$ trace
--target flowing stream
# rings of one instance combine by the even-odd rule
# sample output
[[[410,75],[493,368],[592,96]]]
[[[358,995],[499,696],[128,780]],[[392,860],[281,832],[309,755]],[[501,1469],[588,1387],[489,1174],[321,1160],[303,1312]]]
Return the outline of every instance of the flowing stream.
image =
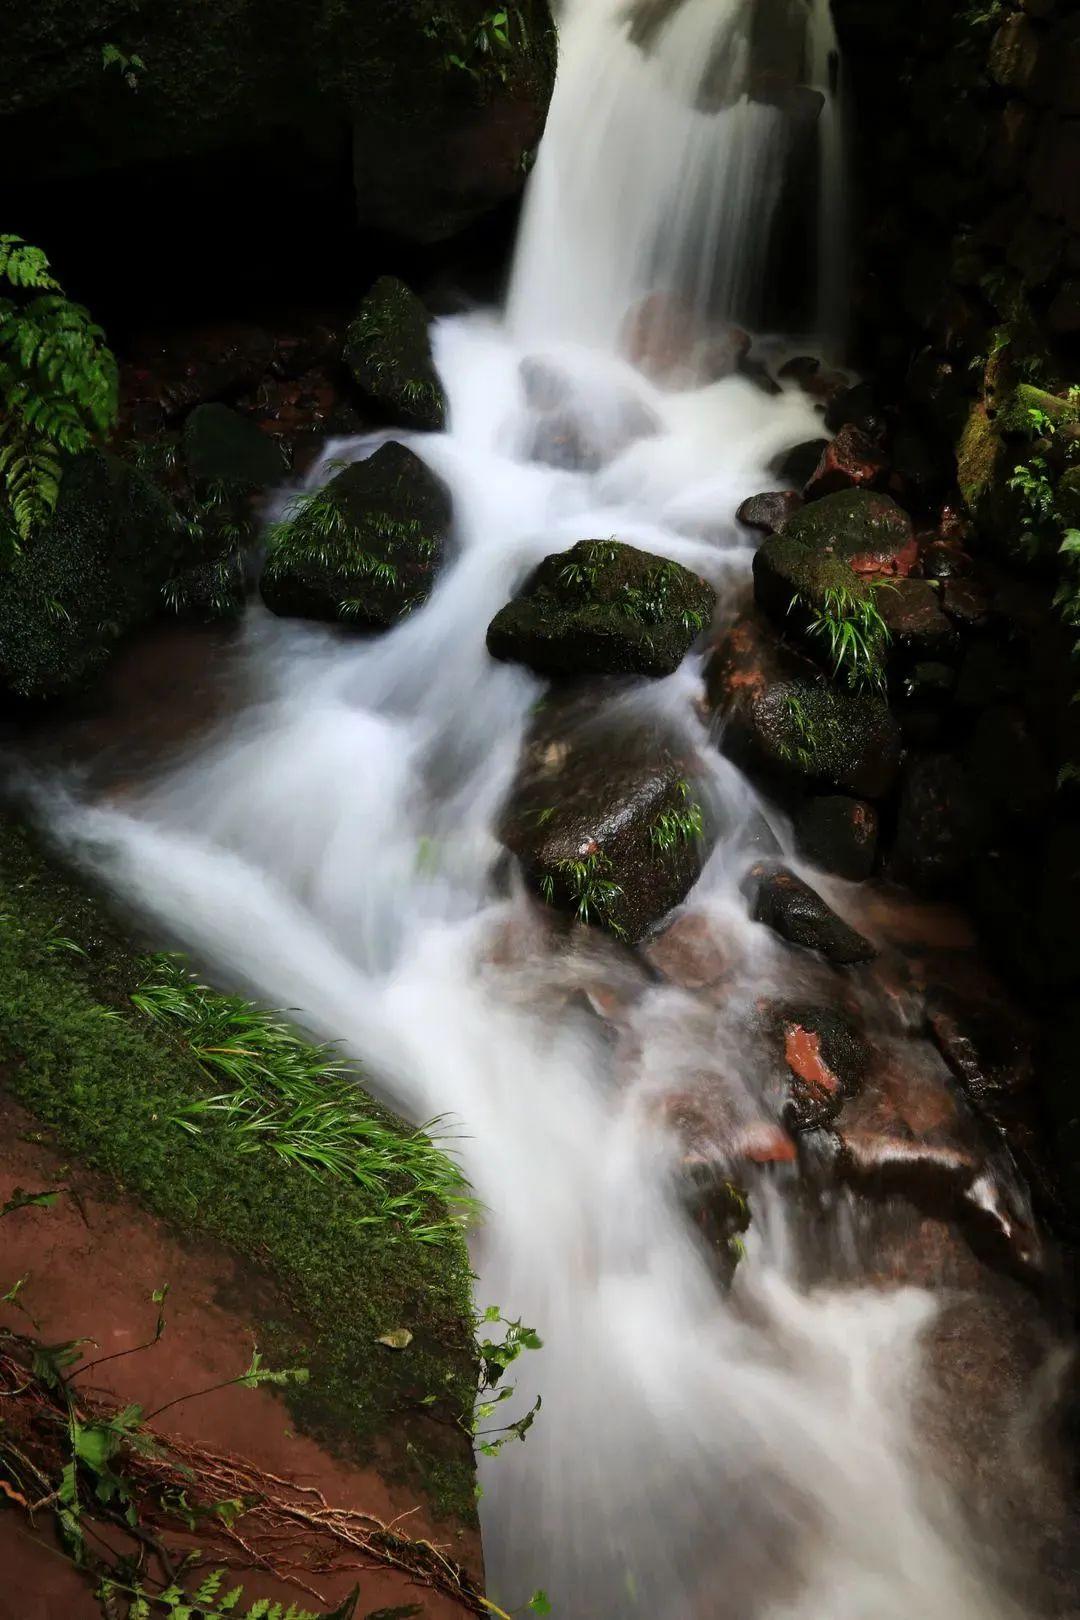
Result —
[[[654,1620],[986,1620],[1012,1611],[982,1583],[979,1558],[914,1443],[909,1417],[931,1297],[915,1289],[873,1290],[807,1265],[796,1240],[791,1165],[762,1177],[735,1286],[723,1293],[678,1192],[679,1145],[661,1124],[662,1100],[703,1071],[723,1073],[736,1119],[772,1117],[748,1028],[755,997],[790,991],[817,969],[749,920],[737,888],[756,816],[787,843],[786,826],[716,750],[700,718],[701,659],[664,682],[628,684],[603,699],[642,726],[661,723],[682,733],[700,761],[698,787],[723,831],[690,903],[715,921],[737,968],[722,1006],[655,982],[637,992],[617,1043],[572,990],[590,976],[616,986],[628,972],[622,948],[602,940],[560,955],[507,874],[494,828],[542,682],[486,654],[485,626],[539,559],[580,539],[611,534],[691,566],[718,586],[722,623],[747,588],[752,550],[732,515],[742,497],[773,486],[772,457],[821,431],[809,399],[792,386],[771,397],[745,376],[654,375],[675,307],[711,333],[729,316],[755,321],[792,163],[813,192],[822,241],[805,243],[822,340],[839,302],[841,196],[835,54],[825,0],[694,0],[646,5],[574,0],[562,18],[562,64],[548,131],[532,182],[506,311],[439,321],[434,346],[451,407],[447,434],[404,437],[454,493],[454,553],[428,603],[383,639],[359,640],[250,613],[243,654],[251,702],[215,735],[119,800],[53,807],[62,836],[202,965],[348,1044],[392,1103],[416,1119],[452,1116],[467,1171],[489,1213],[475,1240],[479,1305],[495,1302],[539,1329],[546,1348],[521,1362],[517,1407],[544,1402],[528,1440],[480,1466],[490,1592],[508,1605],[545,1586],[563,1620],[638,1615]],[[591,472],[529,460],[536,421],[518,367],[538,358],[557,366],[599,439],[633,400],[660,425]],[[818,113],[809,128],[781,104],[752,99],[758,15],[801,30],[802,82]],[[329,461],[371,454],[376,437],[333,444],[309,483],[326,478]],[[661,332],[633,334],[634,312],[648,296]]]

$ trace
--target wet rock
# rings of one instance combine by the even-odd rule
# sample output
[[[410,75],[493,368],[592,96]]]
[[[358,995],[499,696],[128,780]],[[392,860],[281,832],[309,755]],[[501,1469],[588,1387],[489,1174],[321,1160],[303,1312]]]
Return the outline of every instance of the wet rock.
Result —
[[[799,1134],[829,1125],[838,1116],[846,1099],[858,1093],[869,1061],[869,1048],[846,1018],[828,1008],[796,1002],[767,1003],[762,1009],[762,1024],[768,1040],[775,1046],[783,1066],[783,1120],[788,1129]]]
[[[54,516],[29,539],[0,574],[0,694],[34,701],[62,697],[77,691],[105,664],[124,635],[158,611],[161,587],[183,553],[183,536],[170,502],[141,472],[110,455],[89,451],[71,460],[64,470]]]
[[[960,650],[959,635],[943,611],[941,593],[929,579],[902,578],[889,583],[875,595],[875,603],[890,635],[890,664],[904,666],[921,661],[947,662],[956,658]]]
[[[948,664],[927,659],[914,665],[905,679],[903,689],[904,695],[918,705],[932,704],[939,705],[947,700],[954,691],[957,677],[955,668]]]
[[[738,366],[739,374],[751,382],[762,392],[771,397],[776,397],[783,393],[783,387],[772,375],[763,361],[749,354],[741,359]]]
[[[202,403],[237,398],[246,390],[254,388],[275,362],[279,349],[270,330],[240,321],[185,328],[181,339],[174,333],[149,335],[136,341],[131,357],[121,368],[121,408],[123,419],[136,421],[143,433],[154,431]]]
[[[874,693],[846,691],[823,678],[809,661],[780,647],[758,621],[748,618],[738,621],[711,658],[706,673],[709,700],[723,722],[723,750],[749,770],[782,785],[798,782],[826,791],[835,791],[870,800],[886,797],[897,777],[902,755],[900,729],[883,699]]]
[[[803,506],[803,497],[793,490],[785,490],[754,495],[743,501],[736,512],[736,520],[748,527],[769,534],[775,533]]]
[[[547,410],[540,417],[525,451],[529,459],[565,470],[595,472],[612,460],[637,440],[655,435],[659,429],[659,421],[650,409],[627,392],[599,402],[594,409],[571,404]]]
[[[752,341],[748,333],[734,326],[712,329],[702,323],[693,310],[672,294],[655,292],[646,296],[626,318],[621,336],[622,350],[631,362],[654,381],[670,385],[718,381],[741,369],[749,353]]]
[[[945,581],[942,599],[943,611],[962,633],[984,628],[990,621],[992,600],[990,591],[976,579],[966,578],[949,578]]]
[[[846,489],[876,489],[884,482],[887,466],[885,456],[874,442],[852,425],[846,424],[823,452],[814,472],[805,486],[805,497],[809,502]]]
[[[948,754],[934,754],[914,759],[905,767],[897,816],[896,838],[889,871],[919,892],[932,895],[955,892],[984,846],[985,823],[970,777],[961,764]]]
[[[769,470],[775,474],[781,483],[802,489],[813,475],[830,443],[829,439],[819,438],[798,444],[774,459]]]
[[[805,800],[796,817],[795,829],[800,851],[813,863],[824,870],[851,881],[861,881],[870,876],[875,864],[878,840],[878,813],[870,803],[840,795],[826,795]]]
[[[302,503],[272,537],[259,587],[266,606],[275,614],[335,622],[360,629],[385,630],[426,599],[436,576],[451,523],[451,502],[448,490],[417,456],[396,442],[388,442],[368,458],[350,465],[313,497]]]
[[[664,979],[680,988],[692,991],[710,990],[720,985],[730,976],[732,964],[730,954],[719,937],[711,920],[704,913],[687,912],[659,932],[642,947],[642,954],[653,969]]]
[[[218,485],[243,490],[261,490],[280,484],[288,469],[279,443],[259,429],[253,421],[223,404],[209,403],[197,407],[187,418],[183,432],[183,453],[188,475],[196,485]]]
[[[499,830],[501,840],[519,860],[528,885],[550,904],[570,916],[635,942],[686,897],[701,868],[712,834],[693,790],[696,765],[692,752],[670,733],[598,706],[595,685],[555,697],[542,709],[526,742],[522,760]]]
[[[838,393],[829,401],[825,414],[825,422],[830,431],[837,432],[849,425],[875,443],[884,431],[884,420],[877,406],[872,387],[866,383],[858,383]]]
[[[1033,1029],[1021,1010],[995,981],[975,986],[951,974],[947,982],[937,977],[928,984],[926,996],[927,1017],[933,1040],[971,1103],[982,1116],[1008,1137],[1030,1120],[1036,1076]]]
[[[375,283],[347,328],[344,354],[345,362],[364,402],[384,419],[412,429],[439,431],[445,426],[446,398],[434,366],[429,333],[430,319],[426,308],[404,283],[388,275]]]
[[[785,522],[782,530],[765,541],[753,558],[755,600],[785,631],[805,636],[812,617],[823,608],[827,590],[842,588],[852,595],[876,580],[906,577],[915,565],[919,553],[909,517],[886,495],[852,489],[825,497],[804,507]]]
[[[788,869],[768,862],[759,862],[751,867],[742,888],[750,902],[750,914],[754,921],[763,923],[790,943],[819,953],[836,965],[853,965],[871,960],[877,953],[875,947],[840,918],[812,888]]]
[[[716,595],[709,584],[678,564],[612,540],[581,541],[570,550],[547,557],[532,574],[517,597],[500,610],[487,629],[487,645],[494,658],[522,663],[546,676],[565,676],[584,673],[631,673],[659,676],[671,674],[711,619]]]

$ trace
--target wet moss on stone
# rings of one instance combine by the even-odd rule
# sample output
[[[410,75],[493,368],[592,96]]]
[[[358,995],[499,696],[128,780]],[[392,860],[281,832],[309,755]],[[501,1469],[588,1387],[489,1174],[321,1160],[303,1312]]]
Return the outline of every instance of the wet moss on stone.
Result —
[[[209,1125],[194,1137],[173,1122],[179,1111],[209,1094],[210,1081],[188,1049],[135,1011],[129,999],[148,969],[109,915],[86,889],[56,868],[21,827],[0,820],[0,1082],[43,1123],[66,1151],[96,1168],[183,1234],[196,1233],[232,1248],[275,1285],[251,1290],[260,1346],[283,1363],[310,1367],[311,1383],[288,1388],[287,1397],[296,1425],[340,1454],[394,1468],[439,1511],[471,1521],[474,1513],[472,1448],[456,1421],[471,1414],[476,1385],[468,1256],[461,1238],[432,1248],[380,1217],[374,1197],[358,1185],[314,1176],[268,1152],[240,1151],[233,1132]],[[407,1351],[391,1354],[376,1342],[379,1335],[404,1325],[414,1334]]]
[[[676,669],[695,640],[710,625],[716,594],[708,583],[676,563],[611,539],[582,541],[567,551],[544,558],[515,599],[502,608],[487,629],[487,646],[495,658],[522,663],[546,676],[624,673],[666,677]]]
[[[302,501],[269,534],[267,561],[260,584],[263,599],[272,612],[375,630],[387,629],[427,599],[440,564],[453,513],[448,489],[415,454],[392,441],[367,458],[342,470],[322,490]]]
[[[365,402],[394,423],[415,429],[437,431],[445,427],[446,399],[434,366],[429,333],[430,318],[423,304],[404,283],[392,277],[384,277],[375,283],[346,331],[345,362]]]

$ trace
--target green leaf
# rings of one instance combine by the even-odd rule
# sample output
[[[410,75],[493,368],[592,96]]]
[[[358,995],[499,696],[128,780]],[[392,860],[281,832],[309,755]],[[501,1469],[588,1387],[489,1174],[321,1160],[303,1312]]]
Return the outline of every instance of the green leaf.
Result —
[[[528,1603],[528,1607],[534,1614],[547,1615],[552,1612],[552,1607],[547,1594],[543,1589],[538,1589],[533,1594]]]
[[[17,1186],[9,1199],[0,1206],[0,1218],[23,1208],[34,1207],[49,1208],[54,1206],[59,1196],[59,1191],[52,1190],[30,1193]]]

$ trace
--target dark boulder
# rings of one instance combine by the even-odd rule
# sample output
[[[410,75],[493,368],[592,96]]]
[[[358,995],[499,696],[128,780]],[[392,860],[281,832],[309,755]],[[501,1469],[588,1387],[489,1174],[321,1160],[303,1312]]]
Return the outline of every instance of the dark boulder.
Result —
[[[885,701],[875,693],[847,691],[827,681],[808,660],[778,647],[756,619],[740,619],[714,653],[706,672],[708,697],[723,726],[723,750],[747,769],[780,786],[794,783],[869,799],[885,798],[895,781],[901,762],[901,732]]]
[[[803,497],[793,490],[785,490],[754,495],[743,501],[736,512],[736,520],[748,527],[769,534],[776,533],[803,505]]]
[[[161,588],[183,550],[184,538],[168,498],[136,469],[110,455],[86,451],[65,468],[55,513],[0,573],[0,690],[16,698],[36,700],[60,697],[77,691],[108,659],[121,637],[158,611]]]
[[[860,881],[869,877],[874,868],[878,842],[878,813],[870,803],[841,795],[827,795],[806,799],[795,817],[795,829],[800,851],[819,868],[851,881]]]
[[[868,383],[857,383],[835,395],[828,403],[825,414],[825,422],[830,431],[837,432],[848,424],[872,440],[879,440],[884,430],[884,422],[876,401],[873,390]]]
[[[890,870],[893,875],[921,893],[934,895],[955,891],[985,847],[985,820],[972,781],[963,766],[948,754],[931,754],[911,760],[904,770]]]
[[[749,871],[743,885],[753,920],[764,924],[790,943],[819,953],[836,965],[852,965],[869,961],[877,954],[875,947],[840,918],[812,888],[788,869],[769,862],[757,862]]]
[[[692,751],[666,732],[598,709],[595,685],[579,693],[568,692],[544,705],[527,739],[521,764],[499,827],[499,837],[520,862],[527,884],[547,902],[571,917],[635,942],[686,896],[700,872],[711,835],[694,785],[697,766]]]
[[[217,485],[240,491],[259,491],[278,485],[286,475],[287,467],[280,445],[249,418],[223,404],[208,403],[196,407],[187,418],[183,431],[183,456],[188,477],[195,486]]]
[[[943,611],[942,593],[929,579],[903,578],[890,582],[875,595],[875,603],[889,633],[889,659],[892,666],[903,668],[922,662],[947,663],[959,657],[960,639],[954,626]]]
[[[317,493],[300,501],[289,516],[272,531],[260,588],[264,602],[275,614],[335,622],[370,631],[387,629],[427,598],[438,570],[451,521],[451,501],[447,489],[417,456],[396,442],[388,442],[368,458],[346,468]]]
[[[1041,747],[1032,734],[1021,707],[1012,705],[994,705],[979,715],[967,752],[966,761],[974,789],[980,801],[1002,825],[1022,825],[1035,829],[1042,823],[1054,797],[1054,777]]]
[[[809,502],[848,489],[876,489],[884,482],[887,469],[886,458],[876,444],[852,425],[845,425],[827,446],[805,487],[805,496]]]
[[[347,328],[344,359],[365,404],[386,420],[407,428],[437,431],[445,426],[446,404],[443,388],[434,367],[429,332],[430,318],[423,304],[404,283],[388,275],[375,283]]]
[[[770,464],[770,469],[781,483],[801,489],[813,475],[830,443],[829,439],[819,438],[801,443],[778,455]]]
[[[516,597],[496,614],[487,631],[488,651],[501,660],[523,663],[546,676],[564,676],[585,673],[632,673],[664,677],[675,670],[698,635],[708,626],[716,600],[712,586],[680,565],[613,540],[581,541],[567,552],[546,557]]]

